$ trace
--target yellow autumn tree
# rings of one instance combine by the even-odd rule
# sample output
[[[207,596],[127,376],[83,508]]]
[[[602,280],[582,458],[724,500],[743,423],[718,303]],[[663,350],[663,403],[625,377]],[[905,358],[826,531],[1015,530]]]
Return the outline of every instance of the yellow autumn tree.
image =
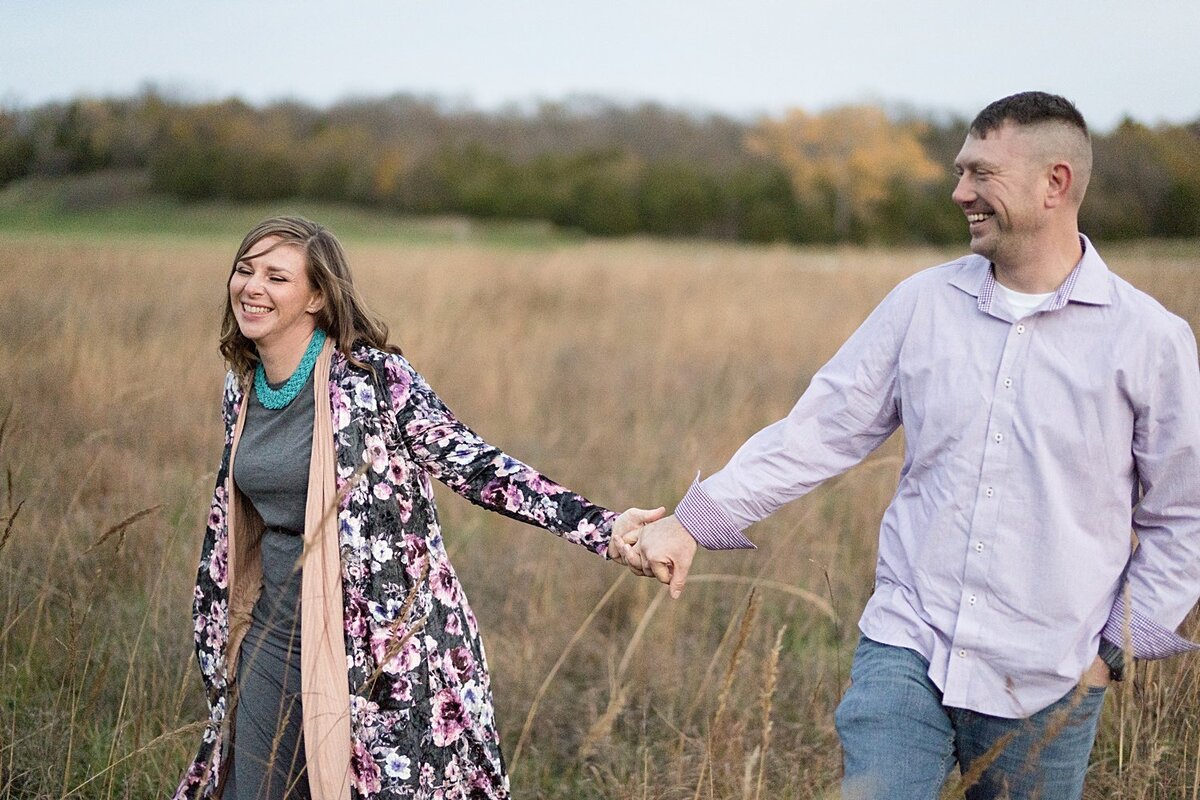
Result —
[[[935,181],[943,176],[943,170],[930,159],[920,141],[922,129],[918,122],[893,122],[882,109],[867,105],[847,105],[813,115],[797,108],[787,112],[780,118],[764,118],[747,136],[746,145],[751,152],[776,160],[788,172],[798,199],[803,204],[812,204],[831,194],[833,199],[834,230],[839,238],[847,238],[853,220],[858,220],[869,228],[878,208],[896,182],[917,186]]]

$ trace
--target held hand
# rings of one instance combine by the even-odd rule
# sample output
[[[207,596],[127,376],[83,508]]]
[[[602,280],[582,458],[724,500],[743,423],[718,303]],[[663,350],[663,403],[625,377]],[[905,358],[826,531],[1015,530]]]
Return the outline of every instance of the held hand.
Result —
[[[608,547],[607,555],[613,561],[628,566],[624,553],[625,549],[638,541],[642,528],[647,524],[662,518],[665,513],[665,507],[660,507],[655,509],[630,508],[618,516],[613,525],[612,534]]]
[[[676,599],[681,595],[697,546],[696,541],[675,516],[671,515],[644,527],[635,546],[626,546],[625,559],[633,572],[643,575],[652,575],[664,584],[669,585],[672,598]]]

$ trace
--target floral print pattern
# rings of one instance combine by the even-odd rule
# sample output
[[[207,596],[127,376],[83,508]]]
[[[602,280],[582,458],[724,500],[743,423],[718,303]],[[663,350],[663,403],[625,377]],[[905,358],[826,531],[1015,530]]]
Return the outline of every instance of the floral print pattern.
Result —
[[[350,690],[352,788],[360,798],[508,798],[509,788],[495,723],[487,665],[477,623],[446,553],[434,502],[431,477],[480,506],[551,531],[598,554],[605,554],[615,515],[560,486],[489,444],[456,419],[404,357],[361,346],[352,355],[371,369],[362,369],[334,351],[329,380],[338,490],[344,497],[338,513],[348,683]],[[176,798],[213,798],[220,774],[230,682],[226,651],[229,640],[228,529],[228,472],[236,420],[245,395],[244,387],[230,373],[225,382],[222,411],[226,438],[202,549],[193,607],[196,651],[209,704],[209,717],[195,761],[188,767],[176,793]]]

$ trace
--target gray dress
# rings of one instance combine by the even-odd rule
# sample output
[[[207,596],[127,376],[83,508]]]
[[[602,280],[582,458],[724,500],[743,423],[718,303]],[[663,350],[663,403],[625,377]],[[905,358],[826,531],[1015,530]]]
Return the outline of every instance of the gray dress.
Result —
[[[303,550],[303,533],[315,407],[312,376],[289,406],[278,410],[266,409],[252,390],[234,467],[234,480],[239,490],[249,499],[265,523],[262,545],[263,590],[254,608],[251,625],[242,643],[237,670],[238,700],[234,730],[233,766],[224,791],[224,800],[270,800],[309,797],[302,737],[299,606],[301,574],[298,564]]]

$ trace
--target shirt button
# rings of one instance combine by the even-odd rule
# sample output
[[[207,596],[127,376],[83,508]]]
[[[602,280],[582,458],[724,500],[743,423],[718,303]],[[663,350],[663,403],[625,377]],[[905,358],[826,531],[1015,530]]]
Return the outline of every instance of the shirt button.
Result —
[[[994,436],[994,442],[999,443],[1003,441],[1003,434],[1001,433],[996,433]]]
[[[982,552],[984,548],[984,546],[982,542],[977,542],[975,546],[975,550],[978,552]]]
[[[1005,388],[1011,388],[1013,382],[1011,378],[1008,378],[1004,379],[1003,384]]]
[[[985,495],[989,498],[991,498],[994,494],[994,490],[992,487],[988,487],[985,491]]]
[[[1022,324],[1018,324],[1016,328],[1016,332],[1019,334],[1023,334],[1025,331],[1025,326]]]
[[[971,595],[968,600],[969,604],[973,606],[977,603],[977,599],[976,595]]]
[[[961,658],[965,658],[967,655],[967,651],[964,649],[959,649],[958,654]]]

